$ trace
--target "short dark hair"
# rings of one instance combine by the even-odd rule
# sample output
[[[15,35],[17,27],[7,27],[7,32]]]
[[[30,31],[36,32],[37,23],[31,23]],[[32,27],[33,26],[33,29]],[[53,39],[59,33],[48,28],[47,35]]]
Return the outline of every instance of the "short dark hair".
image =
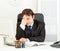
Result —
[[[33,17],[34,14],[32,10],[30,9],[24,9],[22,12],[22,17],[25,15],[31,16],[30,15]]]

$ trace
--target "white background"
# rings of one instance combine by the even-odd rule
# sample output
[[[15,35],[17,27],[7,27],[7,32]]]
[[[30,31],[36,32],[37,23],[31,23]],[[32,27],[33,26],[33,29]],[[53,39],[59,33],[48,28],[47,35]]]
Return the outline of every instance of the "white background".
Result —
[[[23,9],[25,9],[25,8],[31,8],[35,13],[43,13],[44,16],[44,20],[46,25],[45,27],[46,28],[46,41],[56,41],[57,40],[57,32],[59,37],[59,36],[60,31],[57,31],[57,30],[60,30],[60,29],[58,29],[59,28],[59,23],[57,22],[57,19],[59,19],[59,18],[57,18],[57,0],[0,0],[0,34],[7,34],[10,35],[10,36],[13,35],[14,36],[16,34],[16,23],[17,23],[17,15],[22,12]],[[18,1],[21,3],[18,3]],[[60,15],[59,15],[60,16]],[[57,24],[58,23],[58,24]],[[58,27],[57,26],[58,26]],[[53,38],[53,39],[52,39]],[[59,39],[59,38],[58,39]]]

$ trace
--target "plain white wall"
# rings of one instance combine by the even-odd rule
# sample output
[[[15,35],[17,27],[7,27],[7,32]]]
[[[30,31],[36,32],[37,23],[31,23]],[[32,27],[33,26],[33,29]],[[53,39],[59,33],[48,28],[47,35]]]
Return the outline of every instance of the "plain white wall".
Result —
[[[36,0],[9,0],[9,3],[10,5],[15,7],[19,10],[20,10],[21,13],[23,9],[26,8],[30,8],[35,12],[37,12],[38,8],[38,1]]]
[[[54,41],[55,40],[56,42],[57,38],[57,0],[38,0],[38,12],[43,14],[44,16],[45,25],[46,31],[46,40],[50,41]]]
[[[57,7],[58,7],[57,10],[57,40],[60,41],[60,0],[58,0],[57,4],[58,2]]]
[[[16,29],[17,15],[18,14],[18,10],[15,7],[9,5],[8,0],[0,0],[0,23],[1,25],[0,26],[1,28],[0,28],[0,34],[9,34],[10,35],[10,34],[15,34],[15,32],[16,30],[15,29]],[[1,23],[4,22],[4,23]],[[4,24],[4,23],[6,23]],[[7,23],[9,23],[7,24]],[[10,25],[10,24],[12,24]],[[11,27],[13,27],[11,28]],[[7,24],[7,25],[6,24]],[[8,25],[9,24],[9,25]],[[12,26],[11,26],[12,25]],[[13,32],[12,32],[13,31]]]

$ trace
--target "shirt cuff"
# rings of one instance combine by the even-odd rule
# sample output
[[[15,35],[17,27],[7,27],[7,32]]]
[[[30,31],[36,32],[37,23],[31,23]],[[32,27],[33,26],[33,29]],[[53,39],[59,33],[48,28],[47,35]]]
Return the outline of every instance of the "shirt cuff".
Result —
[[[20,23],[20,27],[24,30],[25,30],[25,25],[21,24]]]
[[[27,37],[27,42],[31,42],[30,41]]]
[[[27,38],[27,41],[25,43],[26,46],[30,46],[29,45],[30,40]]]

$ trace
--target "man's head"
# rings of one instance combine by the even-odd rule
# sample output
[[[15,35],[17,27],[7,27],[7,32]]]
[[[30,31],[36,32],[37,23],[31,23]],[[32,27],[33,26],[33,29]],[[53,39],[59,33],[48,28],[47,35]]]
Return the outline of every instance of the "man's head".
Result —
[[[34,19],[34,14],[32,10],[30,9],[24,9],[22,12],[22,19],[25,19],[27,21],[27,25],[31,25]]]

